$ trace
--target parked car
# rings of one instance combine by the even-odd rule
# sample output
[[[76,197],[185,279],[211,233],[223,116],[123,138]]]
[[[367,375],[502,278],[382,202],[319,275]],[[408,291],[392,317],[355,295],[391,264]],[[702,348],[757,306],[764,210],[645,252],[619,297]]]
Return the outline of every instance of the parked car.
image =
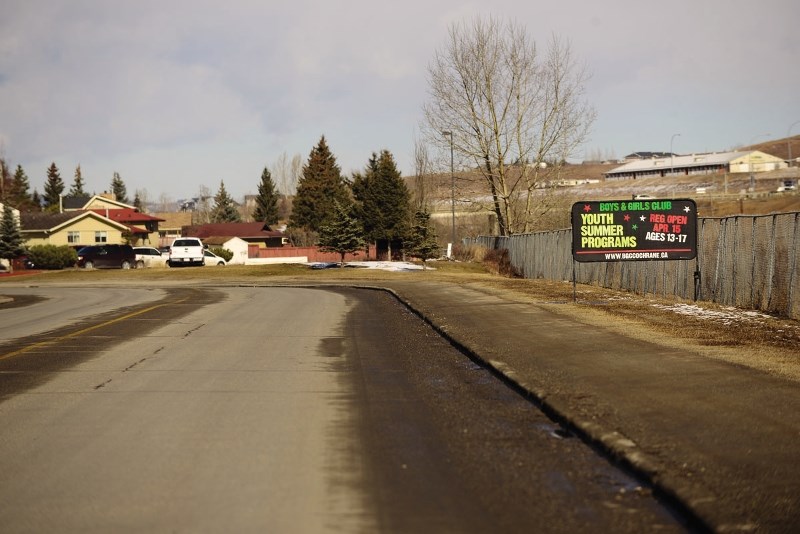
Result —
[[[226,260],[223,258],[206,249],[204,252],[204,257],[205,265],[224,266],[227,264]]]
[[[166,266],[170,254],[161,252],[160,250],[153,247],[133,247],[136,257],[136,268],[149,267],[162,267]]]
[[[78,259],[77,266],[88,269],[97,268],[116,268],[129,269],[136,266],[136,256],[133,249],[130,245],[103,244],[84,247],[78,251]]]
[[[172,267],[180,265],[205,265],[204,252],[205,248],[201,240],[197,238],[176,238],[170,247],[168,265]]]

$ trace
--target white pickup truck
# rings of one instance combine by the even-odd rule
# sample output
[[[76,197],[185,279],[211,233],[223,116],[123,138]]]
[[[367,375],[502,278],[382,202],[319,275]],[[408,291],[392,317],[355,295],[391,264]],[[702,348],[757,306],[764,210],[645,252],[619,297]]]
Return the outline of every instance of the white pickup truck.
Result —
[[[170,247],[169,259],[167,265],[171,267],[182,265],[199,265],[201,266],[205,264],[204,255],[204,246],[202,242],[199,238],[179,238],[175,239]]]

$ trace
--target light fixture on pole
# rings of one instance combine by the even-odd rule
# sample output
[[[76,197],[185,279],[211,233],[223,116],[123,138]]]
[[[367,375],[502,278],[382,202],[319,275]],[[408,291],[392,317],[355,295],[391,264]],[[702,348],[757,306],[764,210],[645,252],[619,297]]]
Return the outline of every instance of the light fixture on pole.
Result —
[[[451,209],[452,231],[452,238],[451,243],[454,248],[456,240],[455,217],[455,202],[454,169],[454,144],[452,131],[442,131],[442,135],[449,137],[450,145],[450,151],[451,189]]]
[[[676,133],[671,136],[670,145],[670,151],[671,161],[670,170],[670,174],[671,176],[674,172],[674,163],[673,144],[674,138],[681,135],[680,133]]]

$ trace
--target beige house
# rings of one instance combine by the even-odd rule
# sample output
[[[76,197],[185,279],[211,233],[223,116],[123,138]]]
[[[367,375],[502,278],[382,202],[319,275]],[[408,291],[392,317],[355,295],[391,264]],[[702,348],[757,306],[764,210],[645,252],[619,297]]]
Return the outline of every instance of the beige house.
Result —
[[[58,246],[65,245],[76,247],[98,244],[125,244],[124,234],[129,231],[129,227],[104,217],[95,212],[89,211],[81,212],[47,213],[40,212],[32,213],[21,213],[20,220],[22,229],[21,233],[26,242],[27,246],[50,244]]]
[[[62,211],[73,213],[90,210],[108,219],[126,226],[131,244],[145,246],[158,246],[159,238],[159,223],[163,222],[163,219],[140,212],[133,206],[117,201],[112,193],[105,193],[100,195],[75,197],[71,196],[62,197]]]

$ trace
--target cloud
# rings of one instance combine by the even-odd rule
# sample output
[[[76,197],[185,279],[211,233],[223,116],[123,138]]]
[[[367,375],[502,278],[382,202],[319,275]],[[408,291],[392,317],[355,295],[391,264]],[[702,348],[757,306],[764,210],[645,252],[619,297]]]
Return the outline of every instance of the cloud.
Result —
[[[682,144],[718,150],[769,130],[778,135],[800,116],[795,95],[800,76],[793,66],[799,39],[792,24],[800,17],[800,5],[788,0],[766,0],[757,11],[743,0],[675,1],[666,9],[654,11],[646,3],[624,0],[590,3],[569,0],[542,5],[519,0],[426,2],[410,0],[388,6],[365,0],[334,2],[296,0],[289,2],[178,0],[111,2],[95,0],[11,0],[0,18],[0,141],[9,160],[33,166],[32,179],[54,159],[65,169],[79,164],[108,180],[114,170],[143,182],[128,188],[192,190],[198,182],[213,186],[223,177],[231,194],[247,191],[259,178],[261,169],[283,153],[307,155],[322,133],[326,135],[344,171],[362,168],[373,150],[391,149],[404,172],[411,172],[412,136],[427,95],[427,64],[446,39],[448,24],[490,14],[524,24],[537,44],[544,47],[553,34],[569,39],[575,52],[594,74],[587,95],[600,114],[591,142],[621,153],[659,148],[677,130]]]

